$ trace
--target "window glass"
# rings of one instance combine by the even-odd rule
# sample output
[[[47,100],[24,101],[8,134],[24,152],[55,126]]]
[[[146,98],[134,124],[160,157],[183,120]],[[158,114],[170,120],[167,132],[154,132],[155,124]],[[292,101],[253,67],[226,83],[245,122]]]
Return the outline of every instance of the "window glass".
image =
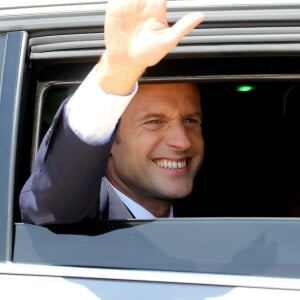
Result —
[[[293,219],[269,219],[255,218],[251,219],[209,218],[201,219],[176,219],[172,220],[160,219],[153,221],[109,221],[89,224],[53,226],[48,228],[32,225],[17,224],[14,257],[15,262],[71,266],[158,270],[181,271],[228,274],[271,276],[276,277],[300,277],[300,240],[296,238],[300,229],[300,221]]]
[[[47,89],[45,96],[38,101],[42,101],[42,111],[40,116],[37,116],[38,118],[37,122],[39,122],[41,126],[40,127],[40,131],[39,136],[42,137],[46,132],[49,127],[56,112],[59,106],[62,102],[64,100],[71,95],[72,95],[78,86],[79,83],[67,83],[61,82],[63,83],[59,83],[53,84],[51,88]]]

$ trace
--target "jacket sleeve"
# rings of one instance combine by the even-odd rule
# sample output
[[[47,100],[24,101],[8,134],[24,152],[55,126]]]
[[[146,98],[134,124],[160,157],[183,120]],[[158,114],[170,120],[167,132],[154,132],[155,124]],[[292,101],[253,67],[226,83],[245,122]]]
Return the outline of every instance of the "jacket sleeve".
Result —
[[[104,174],[112,143],[112,139],[105,144],[98,146],[89,145],[80,140],[69,127],[65,117],[64,108],[66,102],[64,102],[59,109],[50,128],[44,137],[38,151],[34,169],[31,175],[26,182],[21,191],[19,200],[22,218],[24,222],[42,225],[49,224],[59,224],[74,223],[86,219],[96,218],[99,211],[99,196],[101,180]]]

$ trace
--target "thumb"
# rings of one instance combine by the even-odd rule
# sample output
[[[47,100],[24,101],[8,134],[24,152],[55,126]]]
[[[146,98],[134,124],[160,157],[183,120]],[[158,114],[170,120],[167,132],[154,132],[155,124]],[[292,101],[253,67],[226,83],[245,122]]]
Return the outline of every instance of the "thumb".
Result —
[[[170,39],[177,42],[178,43],[181,38],[189,33],[198,25],[203,22],[204,18],[204,17],[203,13],[199,12],[193,12],[195,13],[191,13],[184,16],[173,25],[170,29],[168,34],[170,34]]]

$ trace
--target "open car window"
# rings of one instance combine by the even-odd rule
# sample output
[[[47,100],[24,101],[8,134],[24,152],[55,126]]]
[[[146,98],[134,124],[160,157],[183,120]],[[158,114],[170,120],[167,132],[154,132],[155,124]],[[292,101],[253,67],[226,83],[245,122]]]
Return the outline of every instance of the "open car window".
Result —
[[[203,128],[207,152],[204,164],[196,180],[194,190],[190,196],[175,203],[175,208],[180,217],[172,220],[160,219],[153,221],[108,221],[42,227],[17,223],[15,228],[16,236],[13,258],[14,262],[66,266],[94,267],[165,271],[177,271],[205,273],[295,278],[299,277],[299,246],[294,237],[299,230],[298,211],[297,173],[299,162],[296,139],[299,129],[298,116],[300,112],[298,98],[300,87],[295,69],[292,79],[281,74],[272,66],[265,75],[253,74],[257,68],[251,68],[254,62],[261,68],[260,59],[238,59],[244,66],[245,75],[228,78],[227,72],[242,72],[241,67],[229,68],[229,62],[219,59],[223,75],[209,77],[207,73],[211,65],[211,60],[166,60],[157,68],[152,69],[142,78],[143,82],[196,81],[201,91],[204,115]],[[62,101],[73,93],[82,80],[81,75],[71,76],[68,72],[65,79],[54,81],[50,71],[46,77],[43,70],[35,102],[35,129],[33,135],[37,145],[49,126],[57,108]],[[277,61],[278,68],[285,69],[287,59]],[[170,68],[175,62],[178,68]],[[79,68],[75,74],[81,74]]]
[[[299,151],[297,140],[297,135],[300,129],[298,118],[300,111],[299,103],[297,99],[300,94],[300,85],[296,79],[288,80],[272,79],[273,73],[267,81],[265,73],[261,79],[254,79],[252,73],[242,79],[228,80],[226,75],[211,79],[203,78],[200,72],[196,75],[190,75],[190,68],[180,68],[182,76],[175,72],[174,76],[167,68],[167,62],[162,65],[163,69],[152,70],[141,80],[145,82],[152,81],[187,81],[191,80],[197,83],[201,92],[202,104],[204,115],[202,129],[205,140],[206,152],[203,165],[195,181],[195,186],[191,195],[185,199],[176,201],[175,206],[177,216],[184,217],[298,217],[300,207],[298,187],[298,171],[300,166]],[[78,86],[80,80],[45,81],[39,84],[39,92],[35,104],[35,124],[33,138],[32,155],[33,159],[41,139],[50,125],[55,112],[62,101],[71,95]],[[185,64],[192,67],[189,61],[175,61],[179,66]],[[259,64],[260,60],[250,60],[250,62]],[[199,65],[199,69],[193,69],[195,73],[200,69],[201,62],[197,61]],[[244,58],[244,66],[249,62]],[[157,75],[158,71],[163,73]]]

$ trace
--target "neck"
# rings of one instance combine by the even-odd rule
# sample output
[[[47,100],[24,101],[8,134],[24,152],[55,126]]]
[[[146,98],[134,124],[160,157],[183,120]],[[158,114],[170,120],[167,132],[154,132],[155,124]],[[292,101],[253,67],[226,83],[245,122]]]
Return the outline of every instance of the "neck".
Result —
[[[143,207],[151,213],[157,218],[168,218],[170,214],[171,206],[173,201],[168,199],[162,199],[151,196],[149,196],[145,193],[138,193],[134,192],[129,188],[125,185],[117,181],[112,177],[107,174],[106,175],[106,176],[110,183],[117,189],[125,195]]]

